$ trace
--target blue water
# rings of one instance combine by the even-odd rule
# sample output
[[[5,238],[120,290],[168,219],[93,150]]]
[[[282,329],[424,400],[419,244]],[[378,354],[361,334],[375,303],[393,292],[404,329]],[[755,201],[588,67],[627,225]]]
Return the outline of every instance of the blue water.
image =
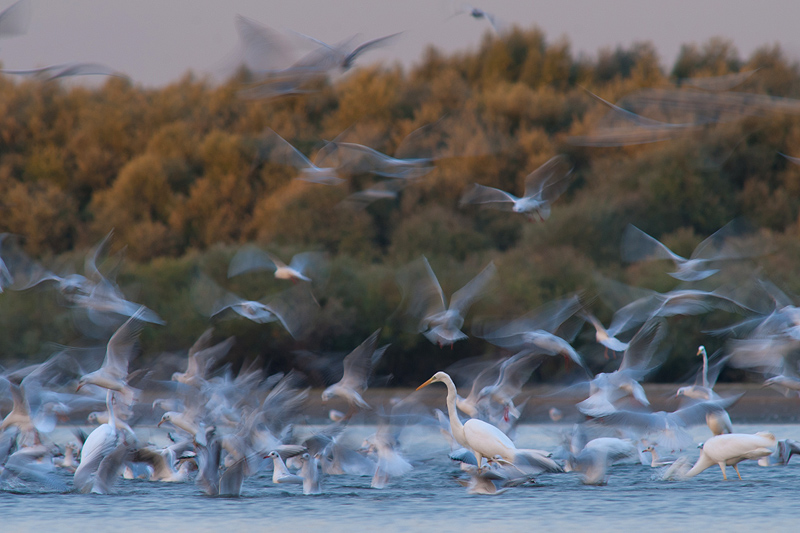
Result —
[[[687,481],[660,481],[660,469],[641,465],[613,466],[606,486],[584,486],[576,473],[539,475],[536,485],[516,487],[496,496],[469,495],[454,479],[463,475],[448,458],[445,442],[433,433],[404,434],[405,449],[415,468],[410,474],[394,480],[383,490],[370,488],[370,476],[327,476],[323,482],[323,495],[304,496],[300,486],[273,485],[268,471],[246,479],[241,498],[213,498],[203,495],[194,483],[165,483],[120,479],[111,495],[62,494],[37,484],[18,485],[13,491],[0,492],[0,532],[26,531],[323,531],[327,532],[435,530],[445,532],[500,531],[685,531],[689,530],[732,531],[797,531],[800,524],[800,508],[797,504],[800,459],[785,466],[761,467],[751,460],[740,465],[743,482],[734,477],[724,482],[717,467]],[[524,447],[554,448],[559,427],[534,425],[521,428],[518,444]],[[800,425],[737,426],[736,431],[748,433],[768,429],[779,438],[800,438]],[[706,427],[695,430],[698,442],[709,435]],[[354,428],[353,441],[372,428]],[[65,483],[71,486],[71,475],[58,474]]]

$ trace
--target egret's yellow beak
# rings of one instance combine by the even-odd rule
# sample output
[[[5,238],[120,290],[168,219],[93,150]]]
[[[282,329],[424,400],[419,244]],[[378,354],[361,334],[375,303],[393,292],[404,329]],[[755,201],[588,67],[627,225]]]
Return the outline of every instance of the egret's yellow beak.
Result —
[[[434,379],[433,377],[431,378],[419,386],[416,390],[419,390],[424,387],[430,384],[434,381]]]

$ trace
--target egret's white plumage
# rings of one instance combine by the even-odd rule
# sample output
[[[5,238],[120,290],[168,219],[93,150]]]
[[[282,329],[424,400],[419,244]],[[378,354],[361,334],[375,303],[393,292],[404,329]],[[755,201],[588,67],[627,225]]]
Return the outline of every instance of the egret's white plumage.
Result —
[[[726,471],[726,466],[733,466],[740,480],[741,476],[738,469],[738,463],[745,460],[758,459],[774,453],[778,441],[772,433],[760,432],[754,435],[748,434],[725,434],[715,436],[706,441],[703,445],[700,457],[693,467],[684,476],[688,478],[693,477],[715,464],[720,466],[724,479],[727,480]]]

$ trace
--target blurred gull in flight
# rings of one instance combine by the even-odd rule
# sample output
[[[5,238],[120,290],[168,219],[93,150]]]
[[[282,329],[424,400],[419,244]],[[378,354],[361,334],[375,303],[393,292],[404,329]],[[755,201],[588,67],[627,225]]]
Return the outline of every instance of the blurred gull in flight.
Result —
[[[401,272],[400,281],[408,301],[408,314],[419,319],[418,331],[422,333],[432,342],[440,346],[452,344],[468,337],[461,330],[466,314],[473,302],[485,292],[489,283],[496,276],[496,268],[492,262],[461,289],[453,293],[448,307],[442,288],[427,259],[424,255],[420,260],[409,265]]]
[[[363,400],[362,396],[368,385],[368,381],[374,367],[388,347],[387,345],[377,349],[377,340],[381,330],[377,330],[360,345],[344,358],[343,365],[343,375],[340,381],[326,388],[322,394],[322,401],[326,402],[335,396],[343,397],[350,407],[345,419],[350,419],[359,409],[368,409],[372,408]]]
[[[309,276],[310,270],[320,265],[324,259],[324,254],[320,252],[305,252],[294,255],[288,265],[276,256],[255,246],[245,246],[238,251],[231,260],[228,271],[229,278],[248,272],[267,270],[273,270],[275,279],[289,280],[295,283],[300,280],[308,282],[313,281]]]
[[[735,219],[704,240],[697,246],[688,259],[676,254],[659,241],[632,225],[628,225],[623,233],[622,244],[623,260],[631,262],[660,259],[666,259],[674,262],[678,270],[668,275],[683,281],[697,281],[705,279],[719,271],[718,267],[713,269],[714,264],[721,261],[739,259],[759,255],[759,251],[755,249],[744,250],[731,244],[734,237],[741,237],[745,232],[742,219]]]
[[[552,158],[525,178],[525,189],[522,197],[517,197],[512,194],[502,190],[477,184],[463,196],[460,202],[462,206],[468,204],[484,204],[488,207],[524,214],[532,221],[538,220],[543,221],[549,217],[552,203],[569,187],[572,169],[563,154]]]

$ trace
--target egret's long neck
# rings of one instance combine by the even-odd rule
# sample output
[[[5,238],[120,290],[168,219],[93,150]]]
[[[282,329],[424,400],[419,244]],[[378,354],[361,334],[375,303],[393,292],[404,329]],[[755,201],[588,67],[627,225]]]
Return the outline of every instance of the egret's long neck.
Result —
[[[108,424],[116,431],[116,422],[114,410],[113,392],[109,389],[107,392],[107,408],[109,415]]]
[[[708,389],[708,364],[707,355],[704,349],[701,354],[703,358],[702,381],[703,386]]]
[[[457,390],[454,383],[449,378],[446,380],[442,381],[447,387],[447,406],[451,430],[456,441],[463,446],[465,446],[464,427],[459,418],[457,412],[456,402],[457,394]]]

